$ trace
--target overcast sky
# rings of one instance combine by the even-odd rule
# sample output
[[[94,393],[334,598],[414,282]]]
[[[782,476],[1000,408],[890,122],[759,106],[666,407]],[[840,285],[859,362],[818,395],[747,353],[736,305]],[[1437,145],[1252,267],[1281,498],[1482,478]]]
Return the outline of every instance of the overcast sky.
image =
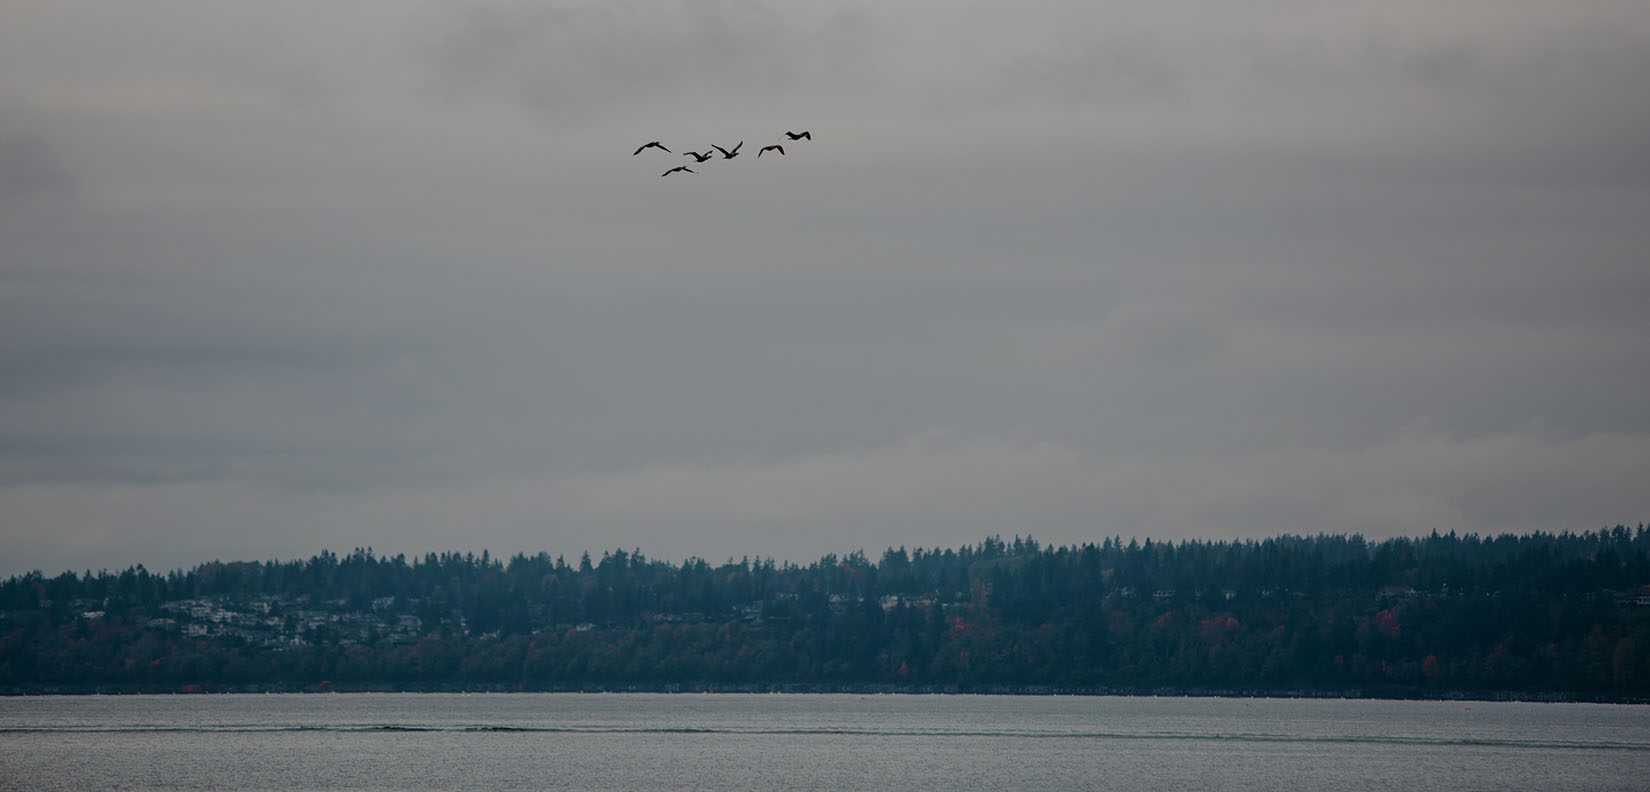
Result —
[[[553,553],[639,548],[652,558],[765,556],[805,563],[829,552],[962,545],[996,533],[1064,544],[1118,536],[1227,539],[1281,534],[1578,531],[1650,520],[1650,10],[1644,0],[1027,1],[646,1],[0,2],[0,574],[308,557],[320,551]],[[741,156],[660,178],[690,151],[744,141]]]

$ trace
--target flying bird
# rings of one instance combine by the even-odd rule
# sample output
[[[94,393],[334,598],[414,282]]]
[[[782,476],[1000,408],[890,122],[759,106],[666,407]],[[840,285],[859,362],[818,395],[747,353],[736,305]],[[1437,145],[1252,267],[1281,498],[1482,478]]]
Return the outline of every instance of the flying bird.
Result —
[[[687,151],[683,156],[690,156],[694,157],[697,163],[702,163],[712,158],[713,154],[708,151],[702,154],[697,152]]]
[[[698,173],[685,165],[681,166],[678,166],[667,171],[661,174],[661,177],[667,176],[673,173],[681,172],[694,173]]]
[[[776,150],[780,155],[784,155],[785,151],[781,145],[775,144],[761,148],[758,153],[758,158],[763,153],[770,150]]]
[[[633,156],[640,154],[644,150],[655,147],[659,148],[670,154],[670,150],[664,146],[658,141],[653,141],[639,147],[633,154]]]
[[[731,159],[737,156],[739,151],[743,144],[743,140],[731,150],[721,148],[723,147],[713,145],[713,147],[722,153],[725,159]]]
[[[807,139],[811,140],[811,136],[810,132],[806,130],[800,133],[797,133],[789,131],[785,132],[786,136],[793,141],[801,139]]]

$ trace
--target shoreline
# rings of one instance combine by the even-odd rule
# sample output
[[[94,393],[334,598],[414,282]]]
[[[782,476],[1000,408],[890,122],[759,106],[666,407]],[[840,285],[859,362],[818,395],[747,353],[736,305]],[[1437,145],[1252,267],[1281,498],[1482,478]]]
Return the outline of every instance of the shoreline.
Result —
[[[365,684],[345,685],[324,682],[313,686],[192,684],[167,686],[147,685],[37,685],[0,687],[0,697],[296,694],[300,695],[390,693],[423,694],[682,694],[741,695],[781,694],[806,695],[927,695],[1137,697],[1253,699],[1343,699],[1397,701],[1577,703],[1650,705],[1650,698],[1555,691],[1420,691],[1386,688],[1312,689],[1263,689],[1080,687],[1022,685],[936,686],[911,685],[783,683],[753,684],[538,685],[456,684],[405,686]]]

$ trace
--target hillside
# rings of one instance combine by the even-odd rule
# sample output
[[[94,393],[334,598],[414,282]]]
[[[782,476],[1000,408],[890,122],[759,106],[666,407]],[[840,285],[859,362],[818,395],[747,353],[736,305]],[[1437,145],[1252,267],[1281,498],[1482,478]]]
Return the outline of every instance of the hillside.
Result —
[[[363,548],[343,557],[326,552],[305,561],[216,562],[160,575],[146,570],[14,577],[0,584],[0,689],[14,693],[230,690],[419,690],[716,689],[1135,692],[1556,698],[1622,700],[1650,699],[1650,532],[1642,526],[1593,532],[1490,537],[1442,535],[1371,542],[1357,536],[1282,536],[1261,541],[1172,543],[1113,539],[1077,546],[1045,547],[1026,537],[950,549],[888,549],[875,560],[859,552],[800,565],[763,559],[669,563],[621,549],[572,563],[546,554],[497,559],[487,553],[381,557]]]

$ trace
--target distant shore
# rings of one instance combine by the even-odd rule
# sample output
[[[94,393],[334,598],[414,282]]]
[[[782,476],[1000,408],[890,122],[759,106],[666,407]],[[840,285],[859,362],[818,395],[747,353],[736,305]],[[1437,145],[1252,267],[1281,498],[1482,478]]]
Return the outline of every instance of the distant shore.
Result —
[[[422,559],[324,553],[306,561],[213,563],[160,576],[140,568],[94,574],[28,575],[0,582],[0,692],[24,694],[407,691],[547,691],[1159,696],[1650,702],[1650,528],[1620,526],[1595,533],[1485,537],[1442,535],[1371,543],[1358,536],[1279,537],[1261,542],[1123,542],[1046,548],[1025,537],[946,550],[887,549],[878,562],[860,552],[799,566],[766,559],[672,564],[622,550],[570,563],[560,556],[432,555]]]
[[[1556,703],[1650,704],[1650,698],[1546,691],[1420,691],[1391,688],[1365,688],[1340,690],[1260,689],[1081,687],[1023,685],[993,685],[973,687],[949,685],[925,686],[870,684],[844,685],[792,683],[756,684],[702,684],[523,686],[495,685],[432,685],[409,687],[386,685],[334,685],[325,683],[310,687],[270,685],[34,685],[0,687],[0,696],[165,695],[381,693],[444,694],[575,693],[684,694],[908,695],[1067,696],[1202,698],[1360,699],[1406,701],[1482,701]]]

